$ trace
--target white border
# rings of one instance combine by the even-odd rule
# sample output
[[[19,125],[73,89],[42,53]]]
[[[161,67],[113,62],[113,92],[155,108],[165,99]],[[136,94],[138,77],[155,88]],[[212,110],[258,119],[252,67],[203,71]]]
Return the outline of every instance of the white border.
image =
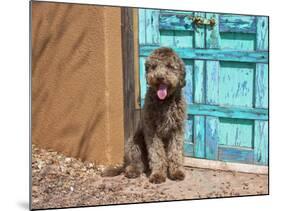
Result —
[[[162,0],[153,1],[149,0],[58,0],[54,2],[61,2],[78,3],[89,4],[110,5],[127,6],[138,7],[171,9],[184,10],[190,10],[212,12],[242,13],[246,14],[265,15],[270,14],[272,11],[273,5],[269,3],[270,1],[265,2],[257,0],[256,1],[248,0],[234,0],[236,1],[228,0],[223,1],[219,0],[190,0],[186,1],[174,0],[170,0],[166,1]],[[49,0],[42,0],[47,1]]]
[[[0,210],[27,210],[28,204],[28,174],[29,162],[28,155],[29,123],[29,56],[28,49],[29,45],[28,40],[29,12],[27,0],[20,0],[8,1],[1,1],[0,10],[0,89],[1,94],[0,113],[0,160],[1,164],[0,177]],[[200,200],[177,202],[118,206],[69,209],[67,210],[122,210],[127,211],[148,209],[171,210],[229,210],[227,211],[238,210],[276,210],[280,203],[281,188],[280,162],[280,156],[281,143],[279,134],[280,128],[280,113],[281,107],[280,98],[280,92],[281,88],[280,84],[281,74],[280,65],[281,49],[280,42],[281,32],[280,27],[281,15],[279,1],[273,0],[187,0],[159,0],[155,1],[147,0],[80,0],[74,1],[69,0],[66,2],[80,2],[98,4],[130,6],[137,6],[157,8],[166,8],[186,10],[193,10],[234,13],[247,14],[266,15],[270,15],[270,128],[270,163],[271,183],[270,187],[271,195],[269,196],[208,200]]]

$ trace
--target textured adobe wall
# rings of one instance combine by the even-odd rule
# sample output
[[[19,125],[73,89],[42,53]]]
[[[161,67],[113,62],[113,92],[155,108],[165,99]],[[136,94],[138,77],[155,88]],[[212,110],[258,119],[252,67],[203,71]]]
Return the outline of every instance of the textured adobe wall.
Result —
[[[94,161],[98,164],[117,164],[123,161],[124,136],[123,121],[123,98],[122,75],[121,26],[121,12],[120,8],[85,5],[54,3],[32,2],[32,142],[42,147],[49,148],[62,152],[70,156],[78,157],[84,160]]]

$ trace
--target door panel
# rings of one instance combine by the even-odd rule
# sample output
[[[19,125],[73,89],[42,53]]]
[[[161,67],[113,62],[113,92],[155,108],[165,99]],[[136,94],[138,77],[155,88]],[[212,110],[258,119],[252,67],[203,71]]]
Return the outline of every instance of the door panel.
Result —
[[[194,61],[192,60],[184,60],[186,71],[186,78],[185,76],[186,82],[186,86],[184,88],[183,92],[188,103],[193,103],[193,92],[194,82],[193,78],[194,72],[193,73],[194,65]]]
[[[251,149],[253,148],[253,142],[254,138],[253,135],[254,125],[254,121],[252,120],[235,119],[229,118],[220,118],[219,121],[219,144],[221,145],[235,147],[243,147]]]
[[[228,62],[220,62],[219,77],[219,105],[228,106],[234,106],[253,107],[254,99],[254,90],[255,64],[250,63]]]
[[[187,156],[194,156],[194,132],[193,134],[194,128],[194,120],[193,116],[189,116],[187,120],[185,125],[185,129],[186,131],[190,131],[189,133],[185,133],[184,148],[184,154]]]
[[[253,50],[255,49],[256,41],[255,43],[256,38],[255,34],[236,33],[228,32],[224,32],[226,33],[220,33],[221,45],[221,49],[226,49],[245,50]]]

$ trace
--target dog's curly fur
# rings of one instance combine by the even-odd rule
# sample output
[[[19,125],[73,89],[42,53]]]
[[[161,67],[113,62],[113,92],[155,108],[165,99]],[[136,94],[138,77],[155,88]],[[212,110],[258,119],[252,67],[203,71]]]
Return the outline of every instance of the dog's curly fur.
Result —
[[[185,85],[185,67],[184,63],[176,53],[170,48],[163,47],[155,50],[152,53],[147,59],[145,63],[146,77],[148,87],[145,99],[144,106],[139,125],[134,137],[130,138],[126,144],[125,149],[125,175],[130,178],[138,177],[143,172],[149,170],[150,174],[149,181],[153,183],[163,183],[168,175],[170,179],[177,180],[183,180],[185,176],[183,166],[183,153],[184,131],[184,122],[186,118],[186,105],[185,100],[182,94],[182,89]],[[157,92],[161,84],[166,86],[167,94],[165,99],[159,99]]]

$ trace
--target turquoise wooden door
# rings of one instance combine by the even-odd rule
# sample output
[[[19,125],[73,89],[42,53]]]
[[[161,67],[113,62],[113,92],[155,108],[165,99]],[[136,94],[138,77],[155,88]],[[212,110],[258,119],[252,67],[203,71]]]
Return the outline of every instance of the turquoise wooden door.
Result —
[[[187,72],[186,76],[187,84],[184,91],[188,104],[188,112],[189,116],[186,121],[185,150],[185,155],[192,157],[252,164],[268,165],[268,17],[205,13],[159,10],[139,9],[139,48],[141,101],[142,105],[146,90],[144,63],[145,59],[155,48],[162,46],[168,46],[173,48],[185,62]],[[213,27],[207,25],[199,27],[194,25],[188,16],[199,16],[209,19],[213,18],[216,23]]]

